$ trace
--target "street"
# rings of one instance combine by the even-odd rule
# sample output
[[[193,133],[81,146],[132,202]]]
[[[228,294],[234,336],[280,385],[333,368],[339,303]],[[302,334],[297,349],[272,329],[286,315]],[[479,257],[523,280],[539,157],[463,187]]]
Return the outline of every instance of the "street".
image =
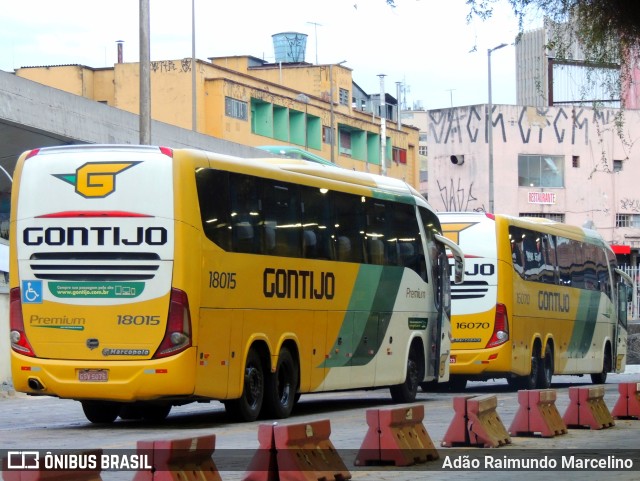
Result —
[[[543,456],[547,453],[573,454],[599,450],[604,458],[624,455],[623,449],[635,448],[640,445],[640,420],[616,420],[615,426],[601,430],[569,429],[568,433],[550,438],[537,436],[511,437],[511,443],[494,449],[483,449],[475,447],[443,448],[441,443],[454,416],[452,399],[461,394],[444,392],[429,393],[419,392],[416,403],[424,406],[424,425],[439,454],[440,461],[433,461],[404,468],[390,466],[374,467],[354,467],[354,460],[367,432],[366,411],[370,409],[388,409],[393,407],[387,390],[328,393],[302,396],[292,417],[278,424],[310,423],[330,419],[331,431],[330,439],[355,479],[380,480],[414,480],[417,472],[435,479],[476,479],[482,474],[478,469],[458,470],[456,464],[470,457],[489,457],[494,460],[492,475],[495,479],[511,479],[514,473],[500,469],[499,463],[511,458]],[[269,421],[235,424],[229,422],[222,405],[216,402],[175,407],[164,423],[150,424],[139,421],[118,421],[111,425],[93,425],[86,420],[78,402],[46,397],[32,397],[19,393],[0,398],[2,417],[0,432],[2,455],[6,455],[5,450],[62,450],[53,452],[83,451],[93,449],[135,451],[137,441],[146,441],[189,438],[216,434],[214,457],[223,480],[242,479],[247,465],[258,446],[258,426]],[[470,382],[464,395],[492,394],[498,398],[496,411],[505,427],[509,427],[519,407],[517,393],[510,391],[504,380],[485,382]],[[631,366],[624,374],[610,375],[605,388],[604,400],[610,411],[619,397],[617,383],[640,382],[640,366]],[[562,416],[570,402],[568,395],[568,386],[589,386],[589,377],[556,376],[552,387],[557,393],[556,407]],[[614,475],[611,471],[576,470],[562,472],[563,479],[606,479]],[[135,473],[131,471],[102,471],[102,480],[132,480]],[[614,474],[618,480],[636,480],[640,475],[637,457],[634,470]],[[547,479],[550,472],[523,471],[517,475],[525,480]]]

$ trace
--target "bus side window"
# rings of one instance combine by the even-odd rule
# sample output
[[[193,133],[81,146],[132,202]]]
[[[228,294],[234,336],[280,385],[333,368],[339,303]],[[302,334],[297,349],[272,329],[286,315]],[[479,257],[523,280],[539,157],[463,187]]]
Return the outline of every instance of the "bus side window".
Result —
[[[227,172],[204,168],[196,170],[196,184],[202,224],[203,230],[207,238],[224,250],[231,251],[232,247],[229,214],[229,192],[228,188],[229,182]]]
[[[573,251],[575,246],[571,242],[570,240],[562,237],[556,237],[556,256],[558,268],[559,280],[560,285],[571,286],[572,284],[571,270],[574,262],[574,256]]]
[[[238,174],[229,174],[229,182],[231,219],[233,252],[252,253],[261,253],[262,247],[259,225],[261,221],[261,212],[259,198],[259,189],[258,180],[254,177]]]
[[[338,260],[342,260],[348,262],[356,262],[360,263],[364,262],[364,235],[365,228],[364,223],[365,217],[364,208],[365,204],[360,196],[336,192],[333,193],[334,201],[334,222],[336,249],[338,253]]]
[[[404,204],[398,204],[393,207],[393,220],[394,230],[393,241],[390,251],[392,253],[390,261],[394,264],[414,270],[426,283],[428,281],[427,270],[420,231],[415,212],[415,207]],[[420,210],[420,220],[422,220],[422,210]]]
[[[540,281],[545,283],[552,284],[556,284],[556,264],[555,241],[553,236],[545,234],[540,234],[542,255],[543,259],[543,265],[541,269]]]
[[[523,249],[525,265],[524,274],[525,279],[539,282],[544,264],[540,237],[538,233],[530,231],[526,231],[523,241]]]
[[[308,258],[331,260],[335,259],[334,243],[332,238],[333,232],[333,226],[331,218],[332,202],[333,197],[332,192],[314,187],[304,186],[300,186],[301,212],[301,221],[303,229],[303,257]]]
[[[264,240],[264,254],[289,257],[301,257],[302,243],[302,231],[300,221],[300,203],[297,185],[263,178],[262,183],[263,187],[261,197],[263,214]]]
[[[390,205],[383,201],[375,199],[368,199],[365,204],[366,214],[365,248],[366,262],[370,264],[383,265],[389,264],[389,260],[385,243],[389,244],[389,237],[387,234],[393,232],[391,223],[392,209]]]
[[[525,263],[525,259],[523,249],[523,234],[521,230],[515,227],[511,226],[509,229],[509,237],[511,246],[512,258],[512,262],[514,270],[522,277],[524,276]]]

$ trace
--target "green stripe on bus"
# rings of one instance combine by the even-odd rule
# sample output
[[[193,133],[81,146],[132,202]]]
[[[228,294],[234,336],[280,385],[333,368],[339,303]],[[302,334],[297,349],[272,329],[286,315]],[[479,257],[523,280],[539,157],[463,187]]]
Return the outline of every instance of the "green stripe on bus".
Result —
[[[601,293],[597,291],[590,291],[582,290],[580,296],[574,327],[568,348],[568,353],[570,358],[584,358],[591,346],[595,330],[600,302]]]
[[[330,352],[332,356],[323,362],[322,367],[342,367],[350,364],[354,366],[364,365],[371,361],[380,348],[390,321],[390,316],[394,306],[403,273],[403,268],[371,265],[361,265],[351,299],[337,338]]]
[[[395,202],[399,202],[411,205],[416,205],[415,199],[412,195],[402,194],[397,194],[389,192],[381,191],[374,188],[372,190],[373,198],[391,201]]]

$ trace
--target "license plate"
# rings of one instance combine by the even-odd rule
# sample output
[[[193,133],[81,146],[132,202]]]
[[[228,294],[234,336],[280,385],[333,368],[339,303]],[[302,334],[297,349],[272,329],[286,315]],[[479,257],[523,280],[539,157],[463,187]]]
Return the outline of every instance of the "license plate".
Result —
[[[452,364],[456,363],[456,358],[455,356],[451,356],[450,359],[450,364]]]
[[[78,371],[78,380],[81,382],[108,382],[108,370],[100,369],[102,370],[92,370],[86,369]]]

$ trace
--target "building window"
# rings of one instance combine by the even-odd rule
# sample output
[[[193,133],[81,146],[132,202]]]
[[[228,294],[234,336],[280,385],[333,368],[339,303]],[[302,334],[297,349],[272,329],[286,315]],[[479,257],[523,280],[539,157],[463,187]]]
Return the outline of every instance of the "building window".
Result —
[[[225,116],[231,117],[243,120],[248,120],[248,109],[247,102],[240,101],[229,97],[225,97]]]
[[[616,227],[625,227],[640,228],[640,214],[616,214]]]
[[[349,105],[349,91],[346,89],[340,88],[339,91],[339,101],[340,105],[345,105],[345,106]]]
[[[518,155],[518,166],[519,186],[532,187],[564,187],[564,156],[537,155]]]
[[[428,147],[425,145],[420,145],[418,149],[419,155],[426,156],[428,155]]]
[[[407,162],[407,153],[406,149],[396,148],[398,147],[393,147],[392,152],[392,160],[397,164],[406,164]]]
[[[322,129],[322,137],[323,143],[331,145],[333,145],[333,139],[332,130],[330,126],[323,126]]]
[[[580,164],[580,157],[578,156],[572,156],[572,167],[575,168],[579,168]]]
[[[543,213],[537,212],[539,213],[520,213],[518,217],[527,217],[542,218],[558,222],[565,223],[565,215],[558,213]]]
[[[623,168],[623,161],[621,160],[613,160],[613,171],[616,172],[620,172]]]
[[[351,136],[351,132],[343,129],[339,129],[339,150],[340,154],[347,156],[351,156],[352,152],[351,147],[352,147]]]

